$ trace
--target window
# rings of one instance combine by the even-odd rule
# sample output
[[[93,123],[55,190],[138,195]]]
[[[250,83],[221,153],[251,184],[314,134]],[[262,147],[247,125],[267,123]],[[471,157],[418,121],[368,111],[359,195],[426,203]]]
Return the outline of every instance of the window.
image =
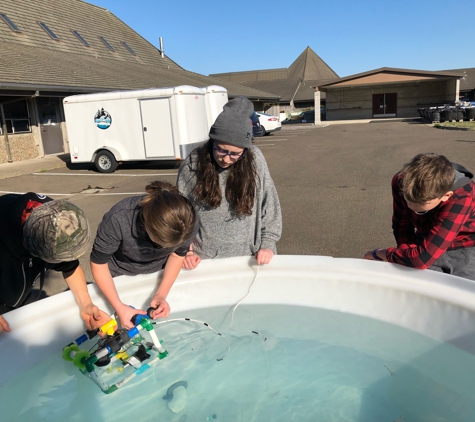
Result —
[[[132,48],[125,42],[122,42],[122,43],[127,50],[133,55],[136,56],[136,54]]]
[[[43,22],[38,22],[39,24],[52,39],[55,40],[59,41],[59,37]]]
[[[78,31],[74,30],[72,30],[72,32],[83,44],[84,45],[88,47],[90,47],[90,46],[86,40],[80,35]]]
[[[0,16],[11,29],[16,32],[21,32],[21,31],[6,14],[2,13],[0,13]]]
[[[5,121],[7,128],[7,133],[12,134],[20,133],[31,132],[29,113],[27,102],[26,100],[15,101],[17,102],[7,103],[3,105],[5,117]],[[1,113],[0,115],[0,133],[3,134],[3,123],[1,120]]]
[[[116,50],[112,47],[112,45],[108,43],[106,39],[103,37],[101,36],[99,37],[103,43],[107,46],[109,50],[114,51]]]

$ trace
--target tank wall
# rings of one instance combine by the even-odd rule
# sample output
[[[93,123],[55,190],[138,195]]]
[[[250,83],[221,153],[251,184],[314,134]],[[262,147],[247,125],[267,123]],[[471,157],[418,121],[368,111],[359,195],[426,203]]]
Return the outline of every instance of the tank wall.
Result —
[[[448,342],[469,353],[475,354],[475,282],[430,271],[415,270],[393,264],[352,259],[311,256],[276,256],[270,265],[260,267],[256,277],[255,259],[245,257],[203,261],[196,270],[182,272],[167,298],[173,312],[189,311],[192,319],[194,309],[221,306],[234,306],[248,293],[251,283],[255,280],[251,293],[243,304],[276,304],[314,307],[367,317],[400,326],[438,340]],[[72,294],[65,292],[4,315],[13,330],[0,336],[0,356],[9,356],[9,364],[4,366],[0,374],[0,385],[20,372],[55,354],[59,354],[63,347],[82,334],[85,330]],[[122,300],[138,308],[147,308],[153,292],[156,288],[157,274],[132,277],[124,276],[116,278],[116,285]],[[356,338],[351,340],[355,349],[364,351],[371,346],[373,354],[378,352],[387,357],[391,352],[391,341],[389,337],[375,352],[373,345],[360,344]],[[93,284],[89,288],[93,301],[105,311],[107,307]],[[407,353],[420,355],[423,351],[408,349]],[[308,337],[312,337],[312,329],[308,326]],[[332,338],[319,340],[331,342]],[[351,327],[342,327],[350,332]]]

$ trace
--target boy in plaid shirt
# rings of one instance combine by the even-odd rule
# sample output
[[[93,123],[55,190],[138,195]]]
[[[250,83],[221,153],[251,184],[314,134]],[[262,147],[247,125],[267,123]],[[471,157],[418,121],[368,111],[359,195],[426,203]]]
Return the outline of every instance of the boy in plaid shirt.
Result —
[[[429,269],[475,280],[475,184],[472,180],[473,174],[461,165],[451,162],[444,156],[431,153],[417,155],[399,172],[392,178],[393,209],[392,226],[397,246],[384,249],[376,249],[365,254],[364,259],[386,261],[420,269]]]

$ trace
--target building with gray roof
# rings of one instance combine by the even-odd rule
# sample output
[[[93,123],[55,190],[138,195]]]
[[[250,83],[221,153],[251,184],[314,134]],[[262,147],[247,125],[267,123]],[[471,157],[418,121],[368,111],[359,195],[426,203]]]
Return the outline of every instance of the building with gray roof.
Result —
[[[158,49],[106,9],[78,0],[45,0],[32,2],[8,0],[0,2],[0,56],[3,64],[0,68],[0,162],[14,161],[69,151],[61,99],[66,96],[86,93],[186,85],[201,87],[219,84],[227,89],[229,98],[242,95],[254,101],[278,102],[280,96],[254,88],[220,80],[185,70],[162,51]]]

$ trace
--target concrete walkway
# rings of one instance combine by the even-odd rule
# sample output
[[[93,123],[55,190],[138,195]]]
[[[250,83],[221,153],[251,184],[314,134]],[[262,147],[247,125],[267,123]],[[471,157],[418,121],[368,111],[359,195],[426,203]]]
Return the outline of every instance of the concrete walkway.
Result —
[[[48,171],[49,170],[66,167],[70,160],[69,154],[48,155],[40,158],[37,158],[10,163],[6,163],[0,164],[0,179],[5,179],[31,173]]]

